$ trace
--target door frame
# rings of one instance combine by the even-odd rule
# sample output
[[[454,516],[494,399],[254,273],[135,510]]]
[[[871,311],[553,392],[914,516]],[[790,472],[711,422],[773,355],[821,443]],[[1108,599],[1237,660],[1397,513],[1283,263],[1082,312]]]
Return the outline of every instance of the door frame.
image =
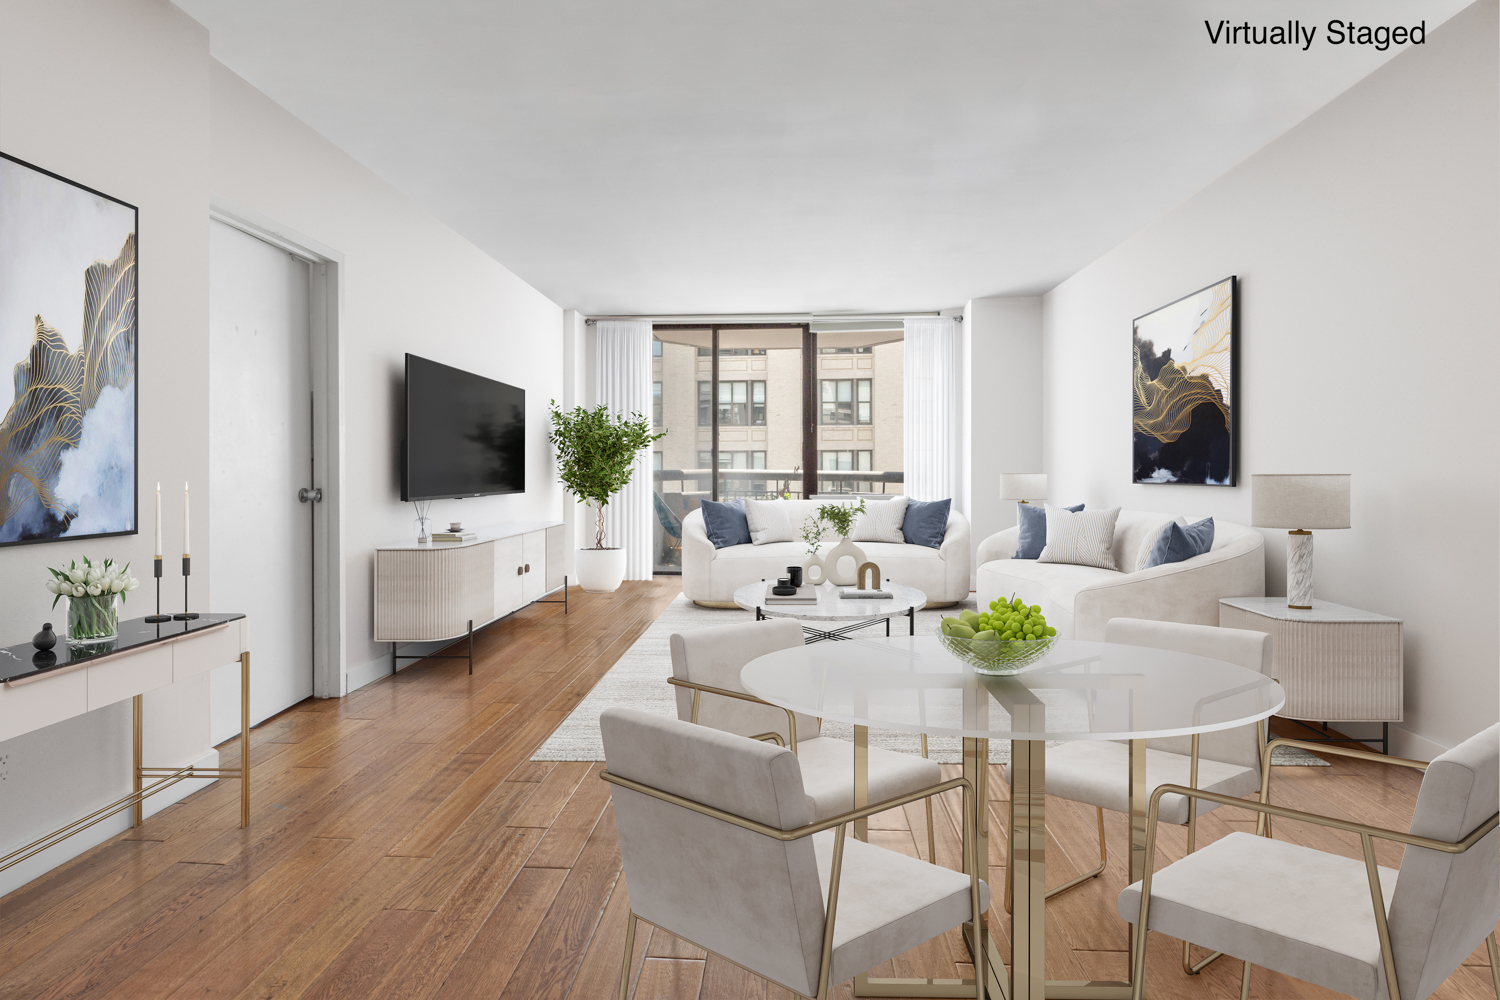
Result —
[[[209,218],[251,235],[309,263],[309,345],[311,354],[313,481],[307,485],[323,489],[323,501],[313,505],[313,697],[342,697],[346,692],[346,593],[343,551],[343,431],[341,337],[343,254],[219,195],[211,193]],[[253,620],[250,645],[254,648]]]

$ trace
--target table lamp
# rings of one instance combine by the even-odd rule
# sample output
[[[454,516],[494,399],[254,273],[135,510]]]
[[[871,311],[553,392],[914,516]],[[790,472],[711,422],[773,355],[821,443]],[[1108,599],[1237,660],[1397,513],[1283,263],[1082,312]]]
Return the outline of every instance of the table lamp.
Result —
[[[1031,500],[1045,500],[1047,495],[1047,474],[1038,474],[1001,473],[999,479],[999,500],[1013,500],[1026,504]]]
[[[1257,527],[1289,529],[1287,564],[1287,607],[1297,609],[1311,609],[1313,602],[1313,541],[1310,529],[1346,529],[1350,527],[1350,474],[1310,474],[1298,475],[1258,474],[1251,476],[1251,525]]]

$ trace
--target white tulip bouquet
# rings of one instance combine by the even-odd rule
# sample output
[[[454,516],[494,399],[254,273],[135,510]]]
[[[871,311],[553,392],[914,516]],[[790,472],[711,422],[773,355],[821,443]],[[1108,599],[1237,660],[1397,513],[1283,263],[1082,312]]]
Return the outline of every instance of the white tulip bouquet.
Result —
[[[110,558],[96,564],[84,556],[81,565],[74,560],[65,568],[48,568],[53,578],[45,583],[47,591],[54,594],[53,608],[61,597],[69,597],[68,640],[75,642],[101,641],[113,638],[117,633],[116,597],[123,601],[127,593],[138,588],[141,583],[129,573],[129,564],[117,565]]]

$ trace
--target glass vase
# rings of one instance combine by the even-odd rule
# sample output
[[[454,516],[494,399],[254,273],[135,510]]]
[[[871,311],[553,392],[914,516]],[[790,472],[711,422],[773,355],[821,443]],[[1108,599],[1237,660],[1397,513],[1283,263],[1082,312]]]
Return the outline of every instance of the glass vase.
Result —
[[[68,608],[67,641],[70,646],[88,646],[99,643],[111,642],[117,638],[118,626],[116,594],[102,594],[97,596],[70,597]]]

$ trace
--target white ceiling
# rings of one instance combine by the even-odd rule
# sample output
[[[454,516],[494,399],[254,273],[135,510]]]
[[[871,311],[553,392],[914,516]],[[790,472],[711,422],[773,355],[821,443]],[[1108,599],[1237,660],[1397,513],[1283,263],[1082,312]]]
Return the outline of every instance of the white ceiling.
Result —
[[[1364,23],[1441,23],[1468,0],[1242,0],[1209,4],[1196,0],[614,0],[176,0],[210,30],[213,55],[559,304],[596,315],[934,309],[984,295],[1037,293],[1052,287],[1314,111],[1396,53],[1325,44],[1322,24],[1354,14]],[[1320,25],[1313,49],[1209,45],[1203,18]]]

